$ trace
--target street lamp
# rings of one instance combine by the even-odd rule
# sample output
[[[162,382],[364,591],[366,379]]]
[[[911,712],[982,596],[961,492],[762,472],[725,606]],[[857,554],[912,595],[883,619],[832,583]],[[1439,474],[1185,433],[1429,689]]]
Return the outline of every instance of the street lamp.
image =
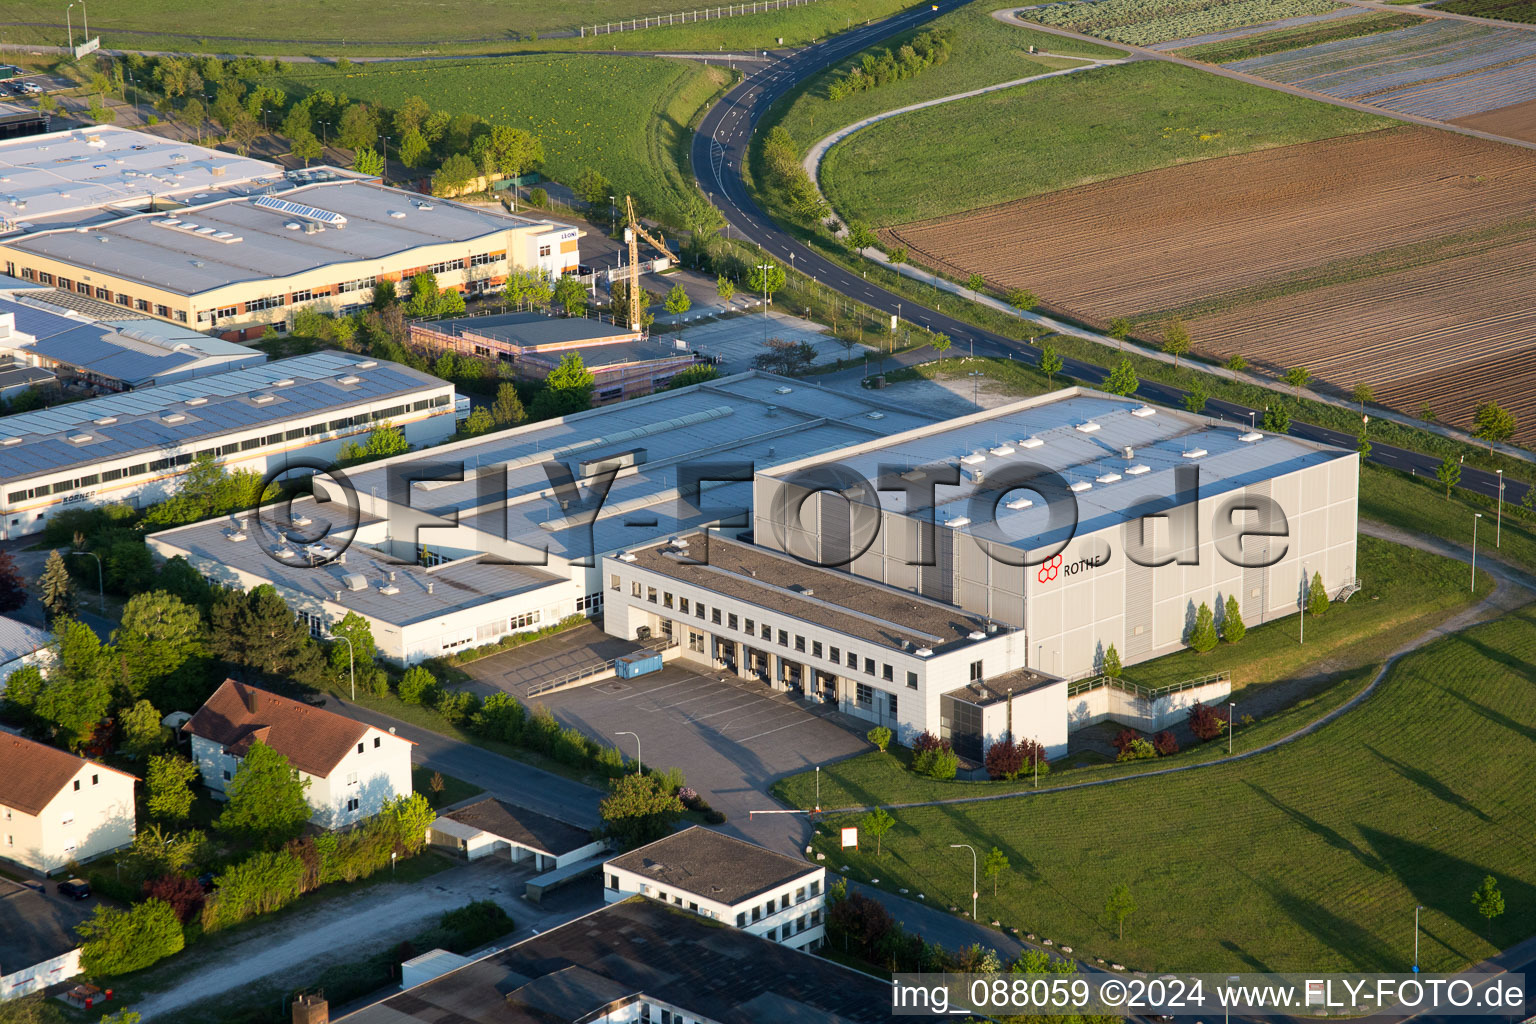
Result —
[[[641,743],[640,738],[636,732],[620,731],[615,735],[626,735],[631,736],[636,739],[637,749],[637,776],[643,772],[643,763],[641,759]]]
[[[1482,513],[1474,513],[1474,532],[1471,555],[1471,580],[1470,589],[1475,592],[1476,572],[1477,521],[1482,518]]]
[[[1240,983],[1241,980],[1239,976],[1228,976],[1226,980],[1229,988]],[[1227,1003],[1225,1007],[1226,1023],[1230,1024],[1230,1003]]]
[[[973,921],[976,920],[977,914],[977,908],[976,908],[978,895],[977,886],[977,868],[976,851],[974,847],[969,844],[960,843],[962,844],[950,844],[950,848],[957,848],[964,847],[971,851],[973,862],[973,884],[971,893],[972,903],[972,910],[971,917]]]
[[[96,559],[98,566],[98,580],[99,606],[102,614],[105,615],[103,575],[101,558],[93,552],[87,551],[82,549],[78,549],[73,553],[87,555]]]
[[[1228,718],[1229,730],[1229,755],[1232,755],[1232,735],[1235,718],[1235,702],[1229,702],[1229,714]]]
[[[814,808],[815,813],[820,813],[821,810],[819,796],[819,789],[820,767],[818,764],[815,769],[816,791],[816,796]]]
[[[349,674],[351,690],[351,698],[355,703],[355,662],[353,642],[348,636],[336,634],[328,634],[325,638],[333,642],[342,640],[348,644],[349,652]]]
[[[1500,548],[1502,516],[1502,504],[1504,492],[1504,470],[1501,468],[1496,470],[1498,481],[1498,504],[1496,526],[1496,548]]]
[[[973,379],[973,406],[979,406],[979,378],[984,375],[981,371],[972,370],[967,375]]]
[[[69,37],[69,46],[72,53],[74,48],[72,30],[72,18],[71,16],[72,8],[76,4],[73,2],[66,7],[66,18]]]
[[[1417,905],[1415,909],[1414,942],[1414,949],[1413,972],[1418,974],[1419,970],[1419,937],[1420,933],[1419,924],[1420,912],[1425,908],[1421,905]]]
[[[616,232],[616,195],[610,195],[610,236]]]
[[[768,287],[769,270],[773,266],[770,262],[756,265],[761,273],[763,296],[763,303],[764,319],[763,323],[764,339],[764,345],[768,339],[768,325],[769,321],[768,312],[769,308],[768,301]]]

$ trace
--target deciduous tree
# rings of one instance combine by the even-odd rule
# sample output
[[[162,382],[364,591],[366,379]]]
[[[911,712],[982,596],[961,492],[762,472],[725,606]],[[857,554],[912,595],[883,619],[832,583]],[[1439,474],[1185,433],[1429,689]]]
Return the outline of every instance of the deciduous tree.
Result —
[[[1010,868],[1009,858],[995,845],[987,854],[981,865],[984,876],[991,879],[994,883],[994,899],[997,895],[997,888],[999,876]]]
[[[165,743],[165,729],[161,722],[162,716],[149,701],[141,699],[120,715],[119,726],[122,735],[121,748],[125,754],[135,758],[144,758],[162,749]]]
[[[207,696],[202,691],[207,674],[204,659],[203,621],[199,611],[171,593],[158,590],[134,595],[125,605],[120,626],[111,636],[123,669],[128,697],[146,695],[160,706],[170,709],[181,708],[190,703],[199,703]]]
[[[1352,390],[1352,396],[1359,406],[1361,414],[1364,415],[1364,405],[1372,400],[1374,395],[1373,389],[1369,383],[1362,381],[1356,384]]]
[[[716,288],[717,294],[723,302],[729,302],[733,297],[735,290],[734,282],[723,274],[717,276]]]
[[[1106,902],[1105,909],[1106,916],[1117,925],[1119,937],[1123,941],[1123,929],[1125,920],[1135,911],[1136,906],[1128,885],[1120,882],[1111,892]]]
[[[8,550],[0,550],[0,614],[8,614],[21,608],[26,604],[27,594],[25,583]]]
[[[877,726],[866,732],[866,739],[881,752],[885,753],[892,738],[891,730],[883,726]]]
[[[866,835],[875,839],[877,843],[876,858],[881,855],[883,836],[888,833],[895,824],[895,819],[881,807],[876,807],[861,817],[860,826]]]
[[[198,770],[192,762],[174,754],[150,756],[146,770],[146,808],[152,817],[171,824],[188,819],[195,796],[190,786],[198,775]]]
[[[576,278],[567,275],[561,277],[554,287],[553,302],[565,311],[568,316],[575,316],[583,314],[587,305],[587,291]]]
[[[312,812],[304,795],[310,784],[290,764],[287,757],[258,740],[253,740],[226,788],[228,802],[214,827],[238,841],[273,849],[299,834]]]
[[[1162,351],[1174,357],[1175,369],[1179,364],[1179,358],[1191,351],[1192,341],[1187,329],[1180,318],[1176,317],[1170,321],[1164,330],[1164,339],[1162,345]]]
[[[1487,443],[1490,453],[1495,443],[1507,442],[1515,434],[1517,427],[1517,417],[1494,402],[1488,402],[1479,406],[1476,411],[1473,424],[1473,436]]]
[[[498,387],[496,397],[491,408],[492,418],[498,426],[517,426],[528,418],[513,382],[503,382]]]
[[[680,314],[688,311],[693,303],[680,283],[675,285],[669,290],[664,303],[664,307],[669,314]]]
[[[753,264],[748,284],[750,292],[760,295],[765,294],[770,303],[773,295],[785,286],[785,272],[783,266],[771,262],[763,264]]]
[[[98,905],[92,917],[76,927],[76,932],[82,939],[80,959],[82,971],[90,977],[112,978],[139,970],[184,949],[185,939],[181,924],[173,908],[162,900],[150,899],[123,910]]]
[[[1132,363],[1128,358],[1122,357],[1102,384],[1103,389],[1109,393],[1127,397],[1135,393],[1140,385],[1139,377]]]
[[[1300,390],[1310,382],[1312,374],[1305,366],[1293,366],[1286,370],[1281,379],[1286,384],[1292,386],[1295,396],[1299,398]]]
[[[1505,899],[1494,876],[1487,874],[1472,895],[1471,901],[1477,912],[1489,922],[1503,913],[1505,909]]]
[[[1040,349],[1039,369],[1046,374],[1048,379],[1048,386],[1053,386],[1054,375],[1062,370],[1064,364],[1062,359],[1055,349],[1048,345],[1042,345]]]
[[[606,832],[623,847],[628,848],[645,844],[668,835],[685,809],[676,795],[669,791],[659,777],[654,775],[626,774],[610,782],[610,794],[601,801],[600,814]]]

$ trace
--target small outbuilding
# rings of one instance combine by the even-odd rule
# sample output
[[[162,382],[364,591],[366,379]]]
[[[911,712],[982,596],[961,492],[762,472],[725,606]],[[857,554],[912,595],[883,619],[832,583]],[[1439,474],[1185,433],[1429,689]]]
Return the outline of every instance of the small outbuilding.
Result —
[[[604,849],[603,840],[593,839],[590,831],[557,819],[489,797],[440,815],[429,829],[429,842],[439,848],[456,849],[471,861],[490,855],[500,857],[511,863],[518,863],[531,856],[535,870],[558,869],[594,856]]]

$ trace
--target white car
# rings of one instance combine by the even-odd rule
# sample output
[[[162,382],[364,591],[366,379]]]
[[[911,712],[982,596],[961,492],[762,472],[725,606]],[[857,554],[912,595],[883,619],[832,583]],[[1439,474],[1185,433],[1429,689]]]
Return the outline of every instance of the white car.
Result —
[[[20,83],[19,87],[22,92],[28,94],[39,94],[44,91],[39,85],[34,82],[27,81]]]

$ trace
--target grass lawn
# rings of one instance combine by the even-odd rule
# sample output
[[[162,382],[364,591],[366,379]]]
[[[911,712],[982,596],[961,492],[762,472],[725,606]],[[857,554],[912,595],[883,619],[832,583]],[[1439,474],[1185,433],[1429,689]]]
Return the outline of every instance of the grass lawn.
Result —
[[[1382,128],[1392,121],[1161,62],[1148,61],[1100,69],[1026,85],[903,115],[867,128],[832,148],[823,164],[822,185],[838,212],[874,225],[892,225],[971,210],[1050,191],[1180,163]]]
[[[1453,971],[1526,937],[1536,916],[1536,844],[1527,827],[1536,809],[1528,768],[1536,753],[1536,669],[1536,609],[1526,609],[1438,642],[1400,662],[1367,703],[1316,733],[1251,761],[1073,792],[899,812],[879,860],[860,852],[847,859],[850,876],[925,894],[930,905],[965,903],[971,880],[969,857],[948,847],[958,841],[1002,849],[1010,861],[996,896],[982,884],[981,915],[1075,946],[1078,951],[1149,970],[1276,971],[1404,970],[1412,949],[1414,905],[1425,906],[1420,957],[1426,971]],[[1472,908],[1470,895],[1486,873],[1497,878],[1508,907],[1488,924]],[[1108,893],[1119,883],[1129,884],[1136,906],[1120,941],[1102,910]],[[814,840],[832,868],[845,861],[826,825]]]
[[[1187,650],[1125,668],[1125,680],[1154,688],[1222,670],[1231,672],[1240,719],[1245,705],[1263,702],[1266,689],[1287,680],[1284,707],[1257,713],[1253,726],[1239,726],[1233,739],[1236,749],[1259,747],[1323,716],[1361,690],[1393,650],[1464,608],[1471,598],[1466,567],[1453,560],[1362,535],[1359,539],[1359,571],[1366,588],[1345,604],[1333,606],[1323,618],[1308,617],[1306,645],[1298,645],[1295,616],[1267,624],[1250,623],[1246,637],[1237,645],[1222,644],[1203,656]],[[821,769],[821,805],[827,808],[872,806],[980,796],[1033,788],[1033,778],[1004,782],[926,779],[904,769],[910,753],[903,748],[890,755],[864,754]],[[1176,755],[1150,762],[1120,764],[1079,761],[1069,767],[1058,764],[1041,782],[1042,787],[1063,785],[1217,758],[1226,754],[1225,741],[1189,746]],[[815,772],[785,778],[774,786],[775,795],[788,804],[807,808],[815,806]],[[1492,579],[1480,572],[1478,599],[1492,591]]]
[[[484,793],[483,789],[473,784],[455,777],[439,773],[420,765],[412,765],[412,785],[414,790],[422,794],[434,808],[448,806]],[[432,783],[433,776],[440,776],[444,788],[440,795],[433,792]]]
[[[522,49],[677,50],[775,46],[782,36],[786,45],[798,45],[911,6],[910,0],[841,0],[743,16],[585,38],[574,35],[580,27],[638,17],[694,12],[706,6],[694,0],[586,0],[576,3],[548,3],[541,0],[459,0],[452,5],[396,0],[366,3],[361,0],[270,0],[260,5],[212,5],[191,0],[137,0],[134,4],[112,8],[91,19],[105,47],[207,52],[358,57],[367,54],[444,54],[499,53]],[[10,17],[23,24],[7,32],[7,41],[65,45],[67,27],[56,6],[37,0],[21,0],[6,7]],[[538,38],[543,34],[566,31],[571,37]]]
[[[802,149],[839,128],[878,113],[911,104],[1040,73],[1071,64],[1027,54],[1031,44],[1044,51],[1090,57],[1115,57],[1122,51],[1004,24],[989,15],[998,6],[990,0],[982,0],[939,17],[922,28],[945,28],[953,33],[950,59],[911,78],[833,101],[826,96],[829,85],[858,63],[863,53],[895,50],[917,31],[905,34],[832,66],[778,102],[763,123],[768,127],[780,122]]]
[[[1364,13],[1359,15],[1197,45],[1173,51],[1181,56],[1217,64],[1226,63],[1300,48],[1342,39],[1354,38],[1379,32],[1411,26],[1425,20],[1422,16],[1408,14]]]
[[[696,193],[687,158],[693,123],[735,76],[730,70],[676,59],[579,55],[514,57],[501,60],[412,62],[342,68],[299,64],[269,82],[293,95],[324,88],[354,99],[395,109],[411,96],[419,96],[435,109],[474,114],[488,121],[527,129],[542,138],[545,156],[543,174],[571,185],[589,168],[602,172],[619,196],[631,192],[648,215],[667,214]]]
[[[1496,515],[1495,500],[1457,488],[1448,499],[1443,484],[1421,476],[1405,476],[1399,471],[1363,463],[1360,485],[1359,510],[1360,516],[1414,532],[1439,537],[1467,548],[1471,546],[1474,513],[1484,513],[1477,532],[1479,558],[1494,558],[1536,574],[1536,522],[1522,509],[1507,500],[1504,504],[1501,541],[1495,549]]]

